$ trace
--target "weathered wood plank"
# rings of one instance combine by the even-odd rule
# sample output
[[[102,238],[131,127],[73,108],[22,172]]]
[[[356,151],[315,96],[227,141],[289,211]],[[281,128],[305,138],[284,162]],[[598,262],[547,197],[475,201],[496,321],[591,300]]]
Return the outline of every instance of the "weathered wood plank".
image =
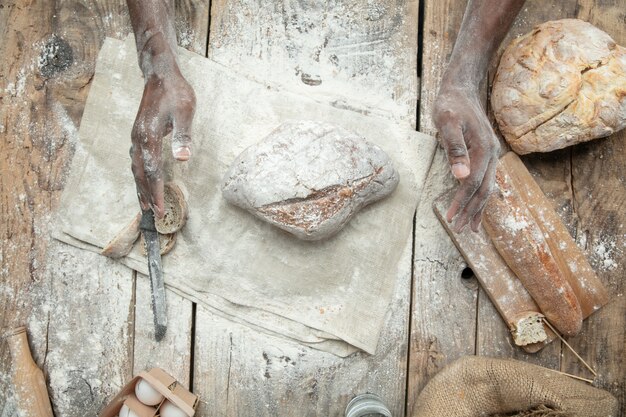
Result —
[[[475,279],[465,280],[460,277],[466,264],[437,218],[432,207],[433,202],[442,193],[453,186],[444,152],[440,148],[435,155],[416,216],[414,259],[413,291],[410,342],[408,393],[408,415],[411,415],[417,396],[425,385],[442,367],[461,356],[474,354],[475,350],[477,294],[477,287]]]
[[[48,265],[44,284],[33,293],[34,309],[28,323],[36,345],[44,348],[43,364],[49,378],[49,390],[55,414],[61,416],[74,416],[97,415],[108,399],[115,395],[128,380],[132,367],[133,323],[134,306],[132,275],[129,269],[111,260],[102,260],[101,256],[57,242],[50,242],[47,252]]]
[[[626,413],[626,369],[624,365],[626,354],[626,285],[623,272],[626,267],[626,232],[624,228],[626,217],[623,208],[626,203],[625,172],[624,161],[626,157],[625,131],[602,140],[577,147],[572,152],[572,184],[574,192],[574,205],[577,218],[577,242],[583,247],[599,277],[606,284],[610,297],[610,303],[585,321],[582,332],[576,337],[569,340],[574,349],[599,373],[598,386],[608,390],[618,397],[622,406],[622,414]],[[573,374],[590,376],[583,366],[569,351],[563,349],[562,370]]]
[[[578,242],[584,248],[600,278],[607,285],[611,299],[611,303],[587,320],[580,335],[570,341],[575,350],[599,372],[598,385],[612,392],[620,401],[622,414],[626,416],[626,368],[623,363],[626,356],[626,285],[623,272],[626,267],[626,213],[623,208],[626,201],[626,144],[626,132],[622,131],[608,138],[571,148],[571,173],[570,182],[573,196],[572,203],[576,223],[576,234]],[[626,45],[626,0],[596,1],[580,0],[576,11],[578,17],[588,21],[610,34],[619,45]],[[562,370],[572,373],[588,375],[587,371],[569,351],[563,350]]]
[[[626,376],[621,362],[613,358],[624,357],[624,334],[626,305],[623,299],[623,280],[617,279],[618,274],[610,268],[619,270],[626,260],[621,250],[614,250],[613,245],[620,249],[624,244],[619,226],[622,222],[619,208],[626,194],[622,185],[624,150],[619,143],[620,134],[616,134],[614,140],[604,140],[542,155],[531,155],[523,159],[546,194],[550,197],[554,205],[580,246],[584,248],[600,278],[609,288],[609,292],[615,295],[615,301],[585,321],[580,335],[570,340],[575,349],[598,370],[601,376],[599,385],[611,390],[624,404],[624,387]],[[529,2],[509,34],[509,38],[529,31],[534,25],[548,20],[577,17],[589,21],[611,34],[619,44],[626,43],[624,24],[626,5],[623,1],[606,2],[565,0],[558,2]],[[562,346],[561,370],[578,375],[591,376],[569,350]],[[495,69],[495,61],[491,68]]]
[[[190,380],[192,333],[192,302],[169,290],[166,291],[168,327],[165,338],[158,343],[154,338],[154,324],[151,300],[151,291],[149,279],[144,276],[137,276],[135,295],[134,347],[132,351],[133,365],[133,375],[145,370],[155,367],[160,367],[174,377],[186,387],[189,387]]]
[[[358,108],[364,111],[382,111],[386,115],[398,118],[414,127],[417,92],[417,38],[418,0],[350,1],[333,0],[326,2],[287,0],[267,1],[252,0],[236,1],[219,0],[212,3],[209,57],[229,67],[248,69],[258,78],[268,82],[274,82],[304,94],[326,99],[341,107]]]
[[[599,276],[614,297],[614,301],[584,322],[581,334],[569,341],[579,353],[600,373],[599,385],[613,392],[624,405],[624,388],[626,377],[622,361],[614,359],[624,357],[626,309],[626,303],[623,298],[624,286],[616,271],[621,270],[626,261],[622,249],[624,245],[623,233],[620,228],[623,216],[619,209],[626,195],[623,185],[623,163],[625,151],[620,142],[621,133],[609,139],[550,153],[526,156],[524,161],[578,243],[583,248]],[[500,49],[500,55],[510,38],[529,32],[533,26],[548,20],[577,17],[589,21],[609,33],[620,44],[626,44],[626,33],[624,26],[626,3],[622,0],[608,2],[563,0],[556,2],[528,2]],[[555,368],[559,366],[563,371],[578,375],[591,376],[569,350],[563,346],[560,365],[556,353],[537,358],[539,364]],[[493,60],[490,72],[492,78],[495,71],[497,60]]]
[[[124,2],[64,2],[3,3],[0,14],[4,43],[0,46],[3,56],[0,86],[0,131],[2,147],[1,178],[3,245],[2,294],[2,326],[28,323],[35,357],[49,375],[50,390],[57,415],[76,415],[95,414],[106,397],[114,392],[131,369],[129,324],[132,320],[132,281],[130,271],[101,257],[91,255],[50,240],[51,215],[57,204],[77,138],[77,128],[82,112],[99,47],[105,33],[116,34],[127,22]],[[11,392],[6,385],[10,362],[2,345],[0,415],[16,415],[9,409]]]
[[[63,257],[49,253],[48,269],[51,277],[51,290],[46,301],[58,300],[51,310],[47,342],[48,350],[46,369],[50,376],[50,386],[55,412],[60,415],[75,416],[97,413],[102,405],[125,383],[132,373],[132,358],[134,286],[130,270],[99,256],[88,255],[79,250],[63,246],[62,252],[69,259],[62,263]],[[72,62],[68,68],[46,80],[45,89],[49,107],[58,111],[65,109],[74,126],[79,126],[98,52],[105,36],[122,36],[129,31],[129,21],[124,0],[91,2],[69,0],[55,2],[52,23],[52,32],[61,44],[64,40],[72,53]],[[53,54],[61,50],[55,46],[51,49]],[[69,155],[64,170],[69,169]],[[64,183],[59,183],[58,191],[62,190]],[[73,137],[71,143],[76,143],[78,137]],[[81,318],[71,320],[73,314]]]
[[[31,305],[34,311],[27,320],[32,328],[32,340],[36,358],[49,358],[44,368],[50,375],[50,390],[56,411],[62,415],[96,414],[99,408],[130,376],[134,362],[136,367],[153,362],[133,359],[133,323],[133,281],[130,271],[101,257],[85,260],[80,251],[61,245],[54,256],[46,256],[50,217],[63,186],[63,177],[71,159],[76,133],[100,46],[105,36],[125,37],[131,30],[124,0],[87,2],[65,1],[47,4],[46,8],[22,8],[10,3],[0,10],[6,32],[3,54],[15,58],[3,61],[1,97],[3,102],[0,133],[8,137],[2,172],[2,179],[21,179],[14,185],[23,185],[29,192],[14,190],[3,184],[3,200],[22,208],[18,214],[22,219],[12,219],[11,210],[3,208],[3,224],[19,229],[20,237],[12,230],[6,230],[7,236],[26,240],[12,243],[13,253],[3,250],[3,293],[10,298],[1,304],[10,311],[2,315],[15,323],[3,323],[3,327],[26,321]],[[149,351],[161,358],[161,365],[169,369],[164,357],[176,357],[180,364],[173,372],[186,383],[189,378],[191,304],[172,292],[173,311],[186,307],[186,311],[177,311],[180,324],[173,320],[173,339],[183,342],[150,346],[150,337],[141,332],[134,348],[142,352]],[[208,4],[177,3],[180,10],[178,22],[191,22],[184,28],[198,27],[199,39],[191,39],[188,32],[179,33],[180,40],[204,55],[208,17]],[[110,318],[105,327],[91,326],[72,330],[72,337],[68,339],[67,307],[97,320]],[[108,270],[110,277],[91,289],[95,297],[76,297],[76,291],[81,291],[82,282],[60,278],[60,272],[90,280]],[[140,319],[146,318],[144,300],[149,298],[149,289],[142,288],[139,300]],[[94,353],[83,347],[85,338],[107,341],[92,347],[101,350]],[[9,360],[2,360],[1,383],[8,384]],[[68,67],[56,72],[51,62],[60,58],[67,58]],[[26,272],[5,269],[9,259]],[[1,389],[8,401],[0,401],[10,407],[10,389]],[[104,349],[106,363],[87,356],[89,352],[98,358]],[[71,258],[75,265],[58,264],[63,257]],[[106,296],[114,289],[118,290],[113,303]],[[9,408],[0,407],[2,415],[14,415]],[[66,292],[57,288],[59,281],[68,286]],[[51,297],[57,297],[57,303],[50,305]],[[15,165],[14,159],[28,162]],[[43,264],[47,272],[42,281]],[[127,316],[114,315],[120,311]]]
[[[461,272],[467,266],[436,217],[431,205],[438,196],[455,185],[448,168],[444,152],[439,148],[435,155],[416,216],[412,305],[407,409],[410,416],[417,397],[424,386],[443,366],[463,355],[470,355],[475,352],[477,285],[476,280],[461,280]],[[421,88],[419,114],[419,130],[427,134],[436,135],[436,129],[431,117],[434,102],[438,93],[440,81],[450,56],[465,9],[465,1],[429,1],[424,2],[424,9]]]
[[[33,294],[49,288],[50,276],[46,274],[50,210],[55,204],[62,182],[63,170],[72,152],[72,138],[64,130],[73,130],[72,121],[61,106],[52,109],[45,80],[39,74],[45,63],[40,57],[54,24],[55,5],[51,3],[2,2],[0,10],[0,29],[3,41],[0,45],[0,53],[5,57],[0,64],[0,177],[1,213],[2,219],[0,223],[2,256],[0,304],[0,326],[4,329],[27,323],[31,326],[31,340],[34,356],[40,366],[45,363],[47,339],[37,331],[40,323],[47,329],[48,313],[38,316],[33,311]],[[13,405],[9,374],[11,362],[5,344],[0,343],[0,415],[17,415]]]
[[[423,37],[421,87],[419,107],[419,131],[434,136],[437,132],[432,117],[433,106],[439,90],[440,83],[450,57],[462,20],[467,0],[461,1],[436,1],[426,0],[424,4],[424,20],[422,28]]]
[[[209,24],[209,16],[210,2],[205,0],[185,0],[175,2],[175,9],[176,13],[175,24],[177,35],[178,45],[201,55],[206,56]]]
[[[58,243],[49,244],[50,217],[63,187],[63,180],[77,140],[77,130],[95,66],[95,60],[104,36],[124,37],[131,31],[125,0],[112,1],[62,1],[31,5],[2,4],[3,54],[14,59],[3,60],[0,94],[1,100],[3,146],[2,177],[3,225],[11,225],[4,233],[2,292],[8,299],[4,302],[3,327],[28,322],[35,355],[50,375],[50,389],[55,409],[59,415],[75,415],[96,414],[101,406],[131,375],[133,363],[138,367],[142,361],[133,361],[134,285],[131,271],[102,257],[90,255]],[[209,5],[204,5],[205,23],[198,17],[189,27],[198,26],[203,33],[195,44],[199,52],[204,54]],[[176,357],[182,343],[162,344],[159,351],[150,350],[159,357]],[[189,357],[191,342],[187,340],[179,361],[186,358],[187,362],[176,368],[189,381]],[[191,303],[187,302],[184,320],[188,325],[173,336],[190,338]],[[1,384],[8,384],[9,360],[2,360]],[[136,349],[143,350],[149,338],[140,331]],[[11,401],[0,401],[0,415],[14,415],[5,405]],[[140,309],[146,305],[143,301],[150,293],[143,288],[139,298]],[[67,329],[78,321],[73,315],[83,317],[78,328]],[[3,398],[12,394],[5,385],[1,390]],[[57,68],[64,58],[69,66]],[[14,268],[6,269],[10,258]],[[203,10],[201,6],[189,9]]]

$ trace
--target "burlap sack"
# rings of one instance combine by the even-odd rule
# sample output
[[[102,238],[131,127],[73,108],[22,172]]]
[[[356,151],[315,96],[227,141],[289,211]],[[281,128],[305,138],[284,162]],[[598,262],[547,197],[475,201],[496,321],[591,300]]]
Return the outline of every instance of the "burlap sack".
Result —
[[[553,416],[584,417],[618,417],[618,402],[611,394],[545,368],[518,361],[469,356],[459,359],[448,366],[432,379],[418,397],[412,417],[477,417],[522,416],[545,417]]]

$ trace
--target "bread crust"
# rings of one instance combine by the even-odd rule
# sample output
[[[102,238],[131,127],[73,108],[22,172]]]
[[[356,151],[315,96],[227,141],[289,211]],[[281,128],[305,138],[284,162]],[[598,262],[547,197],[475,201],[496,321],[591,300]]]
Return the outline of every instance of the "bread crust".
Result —
[[[513,186],[510,178],[500,163],[496,175],[498,191],[491,196],[486,204],[483,216],[483,223],[497,250],[531,295],[549,322],[564,335],[572,336],[578,333],[582,326],[582,313],[580,305],[574,292],[565,278],[552,254],[540,228]]]
[[[141,212],[139,212],[109,243],[104,247],[100,253],[105,256],[115,259],[121,258],[129,254],[140,235],[140,230],[139,226],[141,218]]]
[[[626,49],[616,44],[610,36],[587,22],[575,19],[563,19],[538,25],[533,31],[511,42],[502,56],[494,81],[491,98],[492,107],[501,132],[516,153],[546,152],[612,134],[626,126]]]

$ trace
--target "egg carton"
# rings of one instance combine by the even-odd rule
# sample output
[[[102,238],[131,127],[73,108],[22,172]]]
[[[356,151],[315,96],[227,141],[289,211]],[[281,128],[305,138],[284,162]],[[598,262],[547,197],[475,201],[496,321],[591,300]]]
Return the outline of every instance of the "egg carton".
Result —
[[[148,371],[143,371],[130,380],[113,399],[101,412],[98,417],[116,417],[119,413],[123,405],[125,405],[140,417],[150,417],[161,416],[159,411],[164,401],[169,401],[178,407],[189,417],[193,417],[199,401],[197,396],[186,389],[174,378],[163,370],[159,368],[154,368]],[[135,395],[135,386],[141,378],[143,379],[165,397],[157,406],[149,406],[140,402]]]

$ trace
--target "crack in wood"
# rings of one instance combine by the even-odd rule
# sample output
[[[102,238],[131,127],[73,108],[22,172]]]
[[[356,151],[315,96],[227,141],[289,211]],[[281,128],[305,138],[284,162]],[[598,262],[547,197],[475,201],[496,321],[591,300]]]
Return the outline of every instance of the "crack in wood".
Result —
[[[426,257],[417,259],[416,260],[415,262],[425,262],[427,263],[439,265],[440,267],[446,271],[449,269],[447,265],[443,262],[437,259],[433,259],[427,256]]]
[[[232,358],[233,338],[232,333],[233,332],[229,333],[230,340],[229,349],[229,362],[228,366],[227,383],[226,400],[226,404],[228,404],[230,391],[231,370],[232,366]]]

